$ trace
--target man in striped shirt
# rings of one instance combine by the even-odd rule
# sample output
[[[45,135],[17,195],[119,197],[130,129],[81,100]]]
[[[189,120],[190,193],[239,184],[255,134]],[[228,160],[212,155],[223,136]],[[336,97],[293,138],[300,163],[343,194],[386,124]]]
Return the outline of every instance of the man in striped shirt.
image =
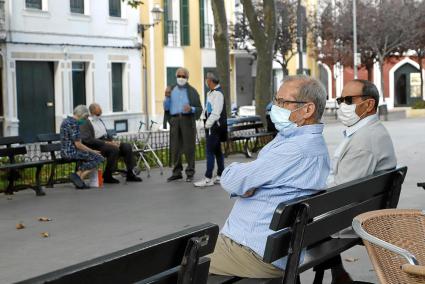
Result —
[[[292,76],[285,79],[274,99],[270,115],[273,122],[279,132],[275,138],[261,150],[256,160],[246,163],[233,163],[226,168],[222,174],[221,185],[230,195],[236,198],[234,206],[222,230],[216,245],[215,251],[211,257],[210,273],[221,275],[230,275],[253,278],[274,278],[281,277],[287,259],[280,259],[272,264],[268,264],[262,261],[267,236],[273,233],[269,228],[272,216],[278,204],[305,195],[310,195],[326,187],[326,180],[329,173],[330,163],[328,151],[322,134],[324,126],[320,122],[326,103],[326,92],[322,84],[315,79],[305,76]]]

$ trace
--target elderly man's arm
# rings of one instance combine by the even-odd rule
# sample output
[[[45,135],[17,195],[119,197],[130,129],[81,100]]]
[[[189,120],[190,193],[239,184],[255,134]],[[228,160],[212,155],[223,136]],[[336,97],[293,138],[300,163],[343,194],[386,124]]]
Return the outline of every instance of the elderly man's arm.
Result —
[[[370,151],[364,150],[355,151],[347,152],[344,156],[339,162],[337,172],[333,180],[327,185],[330,187],[351,181],[368,176],[374,173],[376,166],[377,161],[373,154]]]
[[[248,197],[253,195],[256,189],[273,181],[276,176],[282,174],[290,165],[294,166],[293,162],[289,161],[285,155],[271,151],[263,155],[254,161],[246,163],[233,163],[230,165],[223,171],[220,182],[222,186],[229,194],[244,197]],[[288,160],[288,163],[284,162]]]

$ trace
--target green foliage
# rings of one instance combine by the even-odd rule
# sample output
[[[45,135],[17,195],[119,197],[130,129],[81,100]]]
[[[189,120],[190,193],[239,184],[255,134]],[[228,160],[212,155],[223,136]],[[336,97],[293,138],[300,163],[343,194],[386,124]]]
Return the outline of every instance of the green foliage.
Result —
[[[420,100],[418,101],[417,101],[413,104],[412,109],[425,109],[425,102],[424,100]]]
[[[133,8],[137,8],[139,6],[145,4],[142,1],[138,0],[122,0],[122,2],[127,2],[127,4]]]

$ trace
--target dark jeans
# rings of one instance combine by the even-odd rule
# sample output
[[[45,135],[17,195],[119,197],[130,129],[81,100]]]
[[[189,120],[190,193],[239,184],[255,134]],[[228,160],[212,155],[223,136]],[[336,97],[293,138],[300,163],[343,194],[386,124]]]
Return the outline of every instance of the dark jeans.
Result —
[[[132,148],[131,144],[125,143],[120,143],[119,147],[112,145],[105,144],[104,146],[99,149],[101,152],[102,156],[106,157],[107,161],[104,174],[104,178],[111,178],[116,169],[117,165],[118,157],[122,156],[126,165],[127,175],[133,175],[132,171],[135,165]]]
[[[184,154],[188,164],[185,170],[187,177],[192,177],[195,173],[195,151],[196,129],[195,122],[191,114],[183,116],[172,117],[170,121],[170,144],[171,156],[172,162],[174,166],[173,171],[173,176],[180,176],[183,169],[182,162],[182,154]]]
[[[224,157],[221,148],[220,140],[219,135],[215,129],[211,129],[209,130],[205,130],[206,136],[206,151],[207,165],[207,169],[205,175],[205,177],[212,179],[214,167],[215,159],[217,162],[217,175],[220,177],[224,169]]]

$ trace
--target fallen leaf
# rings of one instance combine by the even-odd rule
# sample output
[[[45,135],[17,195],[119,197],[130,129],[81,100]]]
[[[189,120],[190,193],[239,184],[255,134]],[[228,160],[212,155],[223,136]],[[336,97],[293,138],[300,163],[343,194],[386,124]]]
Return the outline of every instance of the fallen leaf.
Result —
[[[359,260],[359,258],[348,257],[344,259],[345,261],[350,262],[355,262]]]
[[[47,232],[42,232],[41,235],[43,238],[48,238],[49,237],[49,233]]]
[[[25,226],[22,222],[18,222],[20,223],[16,224],[16,229],[18,230],[26,228],[25,227]]]
[[[47,222],[52,221],[52,219],[47,217],[40,217],[39,216],[38,221],[43,222]]]

